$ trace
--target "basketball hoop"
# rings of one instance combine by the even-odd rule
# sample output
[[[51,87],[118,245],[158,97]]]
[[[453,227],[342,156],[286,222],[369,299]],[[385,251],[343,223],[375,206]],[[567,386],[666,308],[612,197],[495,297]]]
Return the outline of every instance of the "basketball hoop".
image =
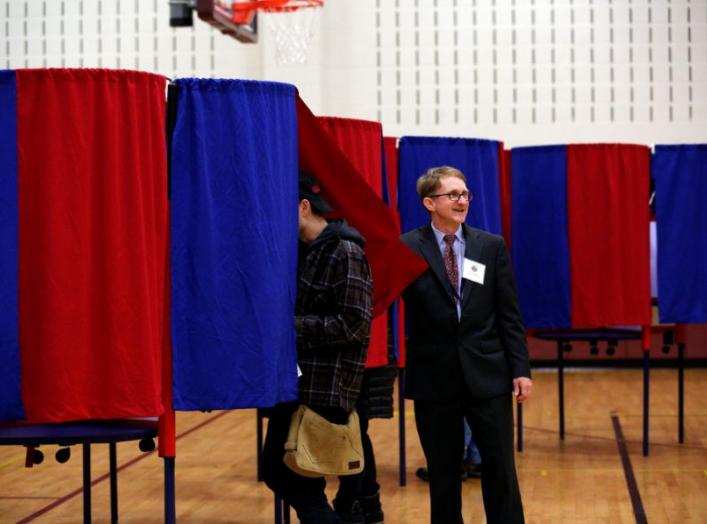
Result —
[[[267,18],[275,40],[275,60],[279,65],[305,63],[312,38],[314,21],[324,3],[324,0],[256,0],[240,2],[234,1],[232,5],[232,18],[234,22],[251,19],[256,11],[261,11],[274,15]]]

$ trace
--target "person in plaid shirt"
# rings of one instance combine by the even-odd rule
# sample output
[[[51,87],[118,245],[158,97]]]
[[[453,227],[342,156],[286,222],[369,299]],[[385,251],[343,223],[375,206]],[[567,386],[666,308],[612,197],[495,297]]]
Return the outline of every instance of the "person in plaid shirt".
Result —
[[[295,317],[297,340],[298,364],[301,371],[298,401],[274,406],[270,419],[263,451],[263,476],[268,487],[295,509],[301,523],[337,523],[342,522],[328,503],[325,493],[325,479],[299,476],[283,464],[284,447],[292,415],[301,403],[306,405],[333,423],[344,424],[355,407],[360,392],[369,341],[372,312],[372,284],[370,267],[363,249],[364,241],[359,233],[342,221],[328,222],[322,214],[332,210],[323,197],[318,182],[309,175],[299,174],[299,229],[300,249]]]

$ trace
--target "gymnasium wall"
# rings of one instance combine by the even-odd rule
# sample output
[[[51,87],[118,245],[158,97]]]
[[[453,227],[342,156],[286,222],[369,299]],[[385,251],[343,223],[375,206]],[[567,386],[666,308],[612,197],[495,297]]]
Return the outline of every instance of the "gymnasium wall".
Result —
[[[35,67],[103,67],[147,70],[169,76],[229,77],[279,80],[296,84],[305,100],[316,113],[382,121],[386,135],[418,134],[462,136],[503,139],[509,146],[594,141],[654,143],[707,142],[707,26],[707,2],[697,0],[328,0],[313,24],[313,35],[308,64],[279,66],[274,61],[274,40],[267,15],[261,16],[258,45],[242,44],[195,18],[193,28],[170,28],[168,0],[0,0],[0,66],[8,68]]]

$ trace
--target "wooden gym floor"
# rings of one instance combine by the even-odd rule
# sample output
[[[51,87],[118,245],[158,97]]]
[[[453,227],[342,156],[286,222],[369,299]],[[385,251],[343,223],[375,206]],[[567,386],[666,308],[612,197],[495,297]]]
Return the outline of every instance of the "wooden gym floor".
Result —
[[[535,394],[524,410],[524,451],[516,457],[527,522],[532,523],[703,523],[707,522],[707,396],[707,370],[686,370],[686,442],[677,444],[676,371],[653,369],[651,377],[651,454],[645,459],[641,453],[642,374],[640,370],[569,370],[565,381],[566,438],[560,442],[557,431],[557,383],[555,370],[535,370]],[[176,465],[177,519],[183,523],[273,523],[273,496],[263,484],[256,481],[255,414],[254,410],[207,413],[179,413],[177,419],[178,444]],[[82,522],[81,448],[74,448],[70,462],[58,465],[53,456],[56,446],[44,446],[45,461],[30,469],[24,468],[24,448],[0,446],[0,523],[28,522],[47,523]],[[407,402],[407,487],[398,486],[398,419],[372,421],[370,432],[376,452],[386,523],[427,523],[429,508],[427,485],[413,473],[424,462],[414,427],[412,404]],[[163,520],[162,461],[154,454],[140,454],[135,443],[118,444],[120,521],[124,523],[157,523]],[[485,522],[478,480],[467,480],[463,487],[465,522]],[[93,486],[93,522],[109,522],[109,484],[105,478]],[[108,453],[106,445],[93,445],[92,470],[94,482],[108,472]],[[617,429],[623,432],[629,461],[623,464],[617,441]],[[632,503],[625,470],[632,470],[636,486]],[[331,480],[328,491],[332,497],[337,480]],[[642,507],[646,520],[636,519]]]

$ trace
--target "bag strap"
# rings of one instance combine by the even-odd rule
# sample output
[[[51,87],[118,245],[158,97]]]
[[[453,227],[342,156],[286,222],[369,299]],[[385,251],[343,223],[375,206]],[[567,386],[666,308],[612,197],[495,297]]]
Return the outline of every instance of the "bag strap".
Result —
[[[300,424],[304,415],[305,409],[305,405],[300,405],[297,410],[293,413],[290,425],[286,442],[284,447],[285,451],[296,451]]]

